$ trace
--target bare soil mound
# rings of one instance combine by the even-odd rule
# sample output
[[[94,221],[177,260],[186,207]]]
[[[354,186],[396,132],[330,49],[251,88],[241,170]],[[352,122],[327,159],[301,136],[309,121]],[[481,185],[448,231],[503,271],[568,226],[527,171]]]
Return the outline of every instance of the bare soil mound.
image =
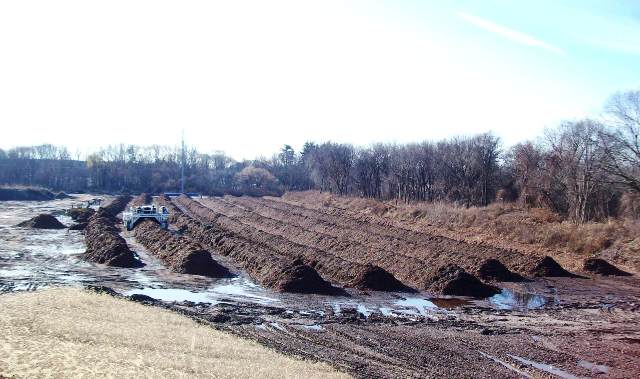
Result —
[[[346,294],[341,289],[327,286],[329,282],[325,281],[311,264],[301,264],[299,256],[288,257],[275,250],[265,243],[258,243],[249,239],[247,234],[238,232],[220,223],[215,215],[209,210],[185,196],[182,196],[174,201],[190,213],[186,214],[171,201],[166,198],[159,198],[157,202],[168,207],[171,214],[170,219],[172,224],[183,230],[188,237],[232,259],[237,264],[249,273],[249,275],[263,285],[284,292],[291,292],[300,291],[300,283],[306,283],[302,289],[306,293],[329,294]],[[192,218],[191,213],[199,214],[198,218]]]
[[[196,217],[206,221],[213,220],[222,228],[242,236],[254,244],[264,245],[278,254],[290,259],[300,256],[326,279],[344,285],[349,285],[359,273],[363,272],[368,263],[382,268],[404,282],[414,284],[409,276],[425,266],[420,260],[380,247],[368,246],[356,241],[334,235],[327,230],[320,231],[309,226],[295,222],[291,219],[284,220],[277,216],[254,210],[250,204],[238,204],[249,200],[247,198],[237,199],[226,197],[222,199],[204,199],[197,202],[180,198],[174,200],[182,206],[188,206],[191,213]]]
[[[68,211],[68,214],[74,221],[79,222],[88,222],[90,218],[94,213],[95,215],[95,210],[92,208],[73,208]]]
[[[119,231],[115,226],[117,220],[112,213],[115,209],[106,210],[102,208],[92,216],[85,230],[85,240],[87,248],[84,254],[84,258],[89,261],[117,267],[140,267],[145,265],[137,259],[135,255],[129,248],[125,240],[119,235]]]
[[[18,227],[22,227],[40,229],[63,229],[67,227],[59,221],[53,216],[49,214],[40,214],[26,221],[22,222],[17,225]]]
[[[319,294],[335,295],[344,293],[344,291],[331,285],[332,284],[325,280],[311,266],[304,264],[301,260],[297,259],[278,276],[273,285],[274,289],[281,292]]]
[[[210,252],[198,243],[167,230],[162,229],[154,220],[148,219],[137,223],[133,231],[136,240],[146,247],[152,254],[160,259],[172,271],[181,273],[221,278],[233,276],[228,269],[217,262],[213,259]],[[153,200],[151,194],[143,193],[131,201],[131,206],[137,206],[146,204],[150,204]]]
[[[586,271],[605,276],[631,276],[632,274],[621,270],[613,265],[602,259],[596,258],[585,259],[583,268]]]
[[[481,264],[477,271],[477,276],[483,280],[495,281],[500,282],[519,282],[526,281],[526,279],[520,275],[511,271],[503,264],[499,260],[495,259],[488,259],[481,263]]]
[[[40,188],[0,188],[0,201],[46,201],[55,199],[55,194],[50,191],[46,189]]]
[[[219,278],[232,276],[228,269],[212,259],[211,253],[199,244],[177,235],[167,230],[161,229],[157,223],[151,220],[144,220],[137,224],[133,231],[135,238],[151,252],[155,256],[162,260],[165,265],[170,269],[175,272],[213,277]]]
[[[362,290],[385,291],[414,292],[415,291],[398,280],[390,273],[380,267],[370,264],[363,267],[350,284],[353,287]]]
[[[537,277],[576,277],[578,276],[566,270],[552,258],[548,256],[544,256],[531,271],[532,274]]]
[[[441,266],[434,276],[428,280],[427,287],[433,292],[445,295],[460,296],[467,296],[480,298],[484,298],[492,296],[500,292],[498,288],[484,283],[474,276],[468,273],[462,267],[452,264]]]
[[[469,272],[475,272],[482,262],[489,258],[498,257],[516,272],[520,266],[531,267],[532,258],[511,250],[497,249],[480,242],[468,243],[454,240],[435,233],[431,228],[424,227],[376,216],[374,212],[358,212],[348,206],[339,208],[317,201],[309,201],[305,203],[289,202],[278,199],[265,198],[259,199],[224,197],[223,201],[236,205],[241,211],[222,207],[220,199],[205,199],[199,201],[218,212],[237,217],[244,221],[279,232],[286,231],[286,235],[290,240],[316,247],[343,257],[347,260],[375,265],[381,267],[394,275],[400,281],[415,288],[420,288],[424,283],[424,278],[433,275],[439,266],[454,262]],[[261,220],[245,211],[262,216]]]
[[[129,195],[122,195],[117,197],[108,204],[100,208],[104,212],[114,217],[116,216],[124,210],[129,202],[131,201],[132,197]]]

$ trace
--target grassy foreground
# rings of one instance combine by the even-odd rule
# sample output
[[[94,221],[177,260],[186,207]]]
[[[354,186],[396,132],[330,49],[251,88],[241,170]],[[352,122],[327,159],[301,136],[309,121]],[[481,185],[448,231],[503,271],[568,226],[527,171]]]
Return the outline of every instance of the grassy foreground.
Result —
[[[291,377],[310,378],[348,377],[327,365],[298,360],[282,355],[253,342],[197,324],[191,319],[169,311],[78,289],[64,289],[60,288],[27,293],[0,295],[0,376],[23,378],[86,377],[158,377],[273,378]]]

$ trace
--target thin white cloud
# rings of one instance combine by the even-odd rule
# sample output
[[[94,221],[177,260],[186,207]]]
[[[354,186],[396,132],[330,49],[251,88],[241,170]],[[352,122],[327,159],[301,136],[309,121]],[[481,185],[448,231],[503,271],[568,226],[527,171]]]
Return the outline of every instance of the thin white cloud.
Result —
[[[521,44],[529,46],[538,47],[550,51],[559,55],[565,55],[564,51],[558,47],[521,32],[509,28],[470,14],[464,13],[457,13],[461,18],[475,26],[506,38]]]

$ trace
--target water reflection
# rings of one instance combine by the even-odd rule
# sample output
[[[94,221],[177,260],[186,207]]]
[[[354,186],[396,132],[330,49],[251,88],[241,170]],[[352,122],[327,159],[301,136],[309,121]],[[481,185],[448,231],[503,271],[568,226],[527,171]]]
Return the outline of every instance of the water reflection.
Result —
[[[417,311],[418,315],[426,316],[428,314],[428,310],[433,310],[438,307],[432,302],[428,300],[421,298],[415,297],[395,301],[395,305],[405,308],[400,310],[402,313],[417,314],[413,309],[414,307]]]
[[[553,298],[537,294],[516,292],[505,288],[502,292],[489,298],[490,303],[499,309],[512,310],[528,310],[541,308],[548,304],[554,302]]]

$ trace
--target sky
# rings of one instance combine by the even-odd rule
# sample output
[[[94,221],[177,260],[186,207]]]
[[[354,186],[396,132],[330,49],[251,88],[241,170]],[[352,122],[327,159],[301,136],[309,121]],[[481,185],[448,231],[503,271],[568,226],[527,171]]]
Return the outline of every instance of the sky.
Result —
[[[566,120],[598,116],[606,99],[616,91],[640,88],[640,1],[579,0],[391,1],[87,1],[24,1],[0,1],[0,148],[47,143],[63,145],[86,153],[108,144],[177,145],[183,129],[186,142],[204,152],[223,151],[239,160],[271,155],[286,143],[298,150],[305,141],[333,141],[365,145],[375,142],[405,143],[492,131],[506,146],[541,135],[544,129]]]

